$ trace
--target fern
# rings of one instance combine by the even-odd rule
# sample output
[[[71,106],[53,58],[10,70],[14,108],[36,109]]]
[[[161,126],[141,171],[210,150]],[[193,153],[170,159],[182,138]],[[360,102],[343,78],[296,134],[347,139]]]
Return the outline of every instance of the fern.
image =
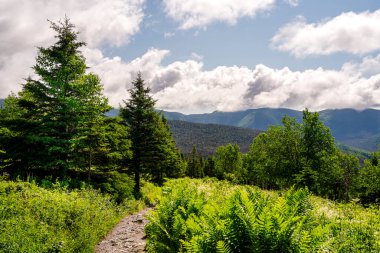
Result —
[[[379,235],[371,226],[352,221],[333,220],[325,215],[316,216],[311,204],[308,190],[302,189],[298,190],[292,189],[278,196],[266,194],[262,191],[249,187],[232,186],[228,183],[210,180],[196,180],[183,179],[170,181],[160,202],[155,213],[151,214],[150,221],[146,228],[148,236],[147,252],[170,252],[211,253],[228,252],[235,253],[260,252],[380,252]],[[377,218],[373,218],[372,223],[378,223]]]
[[[230,247],[223,241],[218,241],[216,245],[216,247],[217,253],[232,253],[232,251]]]

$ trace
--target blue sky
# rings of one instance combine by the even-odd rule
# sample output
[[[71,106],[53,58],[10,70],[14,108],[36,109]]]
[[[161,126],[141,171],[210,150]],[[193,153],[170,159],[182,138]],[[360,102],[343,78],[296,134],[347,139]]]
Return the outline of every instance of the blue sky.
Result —
[[[211,69],[221,65],[231,66],[235,65],[253,67],[258,64],[263,64],[277,68],[288,66],[293,70],[302,70],[320,67],[339,69],[344,63],[350,60],[360,60],[360,56],[356,56],[348,53],[341,53],[320,57],[316,56],[312,57],[297,58],[286,52],[280,52],[270,47],[270,40],[283,25],[292,21],[299,16],[303,16],[309,22],[317,22],[337,16],[344,12],[355,12],[374,11],[380,8],[380,1],[370,0],[347,0],[343,1],[321,0],[301,0],[297,6],[292,6],[284,1],[278,1],[275,7],[266,12],[260,13],[254,18],[246,17],[240,18],[235,25],[231,25],[217,21],[207,25],[206,29],[197,27],[187,30],[178,30],[179,23],[166,16],[163,3],[157,0],[153,0],[146,3],[145,11],[147,16],[144,20],[140,31],[134,37],[131,43],[119,48],[109,49],[108,53],[115,56],[121,55],[127,60],[131,60],[142,55],[150,48],[169,49],[172,53],[162,62],[167,64],[174,61],[182,61],[191,57],[192,53],[199,54],[203,59],[205,69]],[[164,38],[165,33],[173,36],[169,38]]]
[[[101,76],[105,94],[113,106],[118,106],[122,99],[128,99],[127,91],[137,72],[141,71],[160,109],[190,113],[199,113],[217,110],[230,111],[264,107],[283,107],[301,110],[306,107],[316,110],[331,108],[378,108],[380,104],[380,1],[376,0],[220,0],[99,0],[67,1],[53,0],[48,2],[41,0],[0,0],[0,97],[5,97],[12,91],[19,91],[24,78],[33,74],[30,68],[34,63],[37,46],[49,46],[55,41],[46,19],[58,20],[67,15],[77,27],[82,38],[89,44],[83,51],[91,71]]]

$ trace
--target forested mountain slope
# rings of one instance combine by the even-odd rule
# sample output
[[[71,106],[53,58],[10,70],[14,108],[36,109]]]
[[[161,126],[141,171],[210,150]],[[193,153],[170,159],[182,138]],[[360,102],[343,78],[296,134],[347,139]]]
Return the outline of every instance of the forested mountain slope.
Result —
[[[208,155],[213,153],[217,147],[231,143],[238,144],[240,147],[242,152],[244,153],[248,152],[251,143],[254,137],[256,137],[261,131],[252,129],[229,126],[212,124],[203,124],[174,120],[170,120],[168,123],[178,148],[184,153],[190,153],[194,144],[196,146],[199,153],[203,155]]]

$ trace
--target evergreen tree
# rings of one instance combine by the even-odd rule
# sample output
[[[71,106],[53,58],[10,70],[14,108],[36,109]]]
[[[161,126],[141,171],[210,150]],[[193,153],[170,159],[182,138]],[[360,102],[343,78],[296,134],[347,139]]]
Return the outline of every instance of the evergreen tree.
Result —
[[[205,176],[211,177],[215,177],[216,176],[215,173],[215,165],[214,158],[211,156],[209,156],[209,158],[208,156],[204,162],[204,172]]]
[[[98,122],[102,120],[104,112],[110,109],[106,99],[102,94],[102,88],[99,78],[91,73],[86,75],[86,68],[85,59],[78,49],[86,44],[78,40],[74,25],[66,18],[63,22],[51,23],[51,28],[57,33],[55,45],[45,48],[40,47],[33,69],[37,77],[36,79],[29,77],[19,95],[17,104],[20,115],[16,118],[8,117],[5,123],[17,138],[18,143],[10,146],[13,151],[8,153],[17,164],[26,173],[46,174],[46,170],[56,176],[65,176],[70,168],[83,168],[91,158],[91,153],[77,152],[81,150],[80,140],[91,138],[92,133]],[[78,161],[87,161],[79,164]],[[14,142],[15,138],[8,141]]]
[[[134,176],[135,186],[135,196],[139,196],[140,192],[140,178],[142,173],[148,174],[155,183],[162,183],[164,176],[176,176],[182,173],[184,167],[179,153],[175,146],[175,144],[165,120],[154,110],[155,102],[149,94],[150,89],[146,87],[140,72],[137,77],[133,82],[133,88],[129,90],[130,94],[130,100],[124,101],[125,107],[120,109],[120,114],[129,128],[130,134],[132,155],[131,164]]]
[[[204,176],[204,161],[202,156],[198,154],[198,152],[195,145],[193,145],[192,151],[189,155],[187,161],[188,159],[187,166],[187,176],[191,177],[192,178],[203,178]]]
[[[22,111],[18,104],[18,100],[16,96],[12,93],[5,99],[4,104],[0,110],[0,169],[4,169],[6,171],[10,173],[11,172],[9,167],[16,162],[13,158],[12,154],[17,150],[11,147],[13,147],[21,144],[18,137],[16,132],[12,132],[10,129],[11,125],[6,124],[13,121],[18,118],[22,115]],[[23,155],[22,153],[17,156]]]

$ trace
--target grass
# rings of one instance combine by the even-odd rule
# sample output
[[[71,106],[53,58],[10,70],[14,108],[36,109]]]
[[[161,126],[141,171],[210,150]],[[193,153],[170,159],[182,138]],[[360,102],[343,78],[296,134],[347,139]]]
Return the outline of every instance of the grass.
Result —
[[[123,204],[118,205],[108,197],[92,189],[68,190],[59,186],[48,189],[42,188],[33,183],[23,182],[0,181],[0,252],[93,252],[95,246],[120,220],[124,216],[129,212],[142,208],[142,203],[134,200],[125,201]]]

